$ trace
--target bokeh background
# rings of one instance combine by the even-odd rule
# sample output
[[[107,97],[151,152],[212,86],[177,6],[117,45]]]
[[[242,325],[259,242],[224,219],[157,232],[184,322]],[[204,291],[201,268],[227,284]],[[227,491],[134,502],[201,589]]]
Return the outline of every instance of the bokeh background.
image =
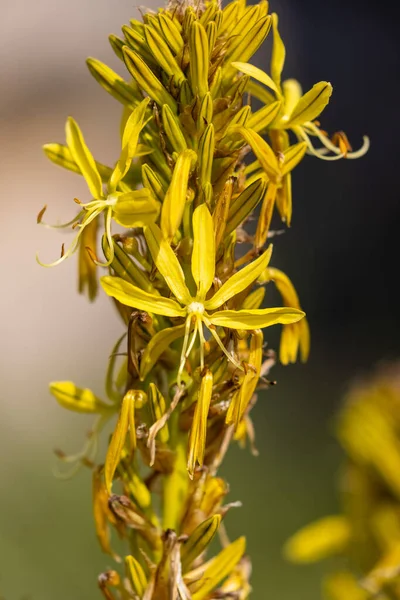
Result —
[[[243,505],[226,518],[231,538],[246,533],[253,566],[254,600],[318,600],[323,566],[294,567],[285,563],[280,550],[284,541],[298,527],[337,508],[336,482],[341,455],[332,434],[332,419],[350,382],[369,373],[376,364],[399,356],[398,263],[399,196],[397,183],[399,126],[398,29],[394,7],[359,1],[275,0],[270,4],[280,15],[280,29],[288,50],[285,76],[299,78],[306,90],[322,78],[332,81],[335,93],[323,117],[323,127],[330,131],[345,129],[356,148],[365,132],[373,141],[369,154],[361,160],[327,163],[308,157],[294,173],[294,216],[291,230],[275,240],[274,265],[287,272],[295,283],[312,328],[312,352],[307,366],[276,367],[273,374],[279,385],[260,397],[254,412],[259,458],[232,448],[223,471],[231,484],[230,500],[242,499]],[[0,0],[0,56],[1,286],[0,541],[0,597],[9,600],[87,600],[101,597],[95,586],[98,573],[113,564],[98,550],[92,525],[89,471],[65,482],[53,478],[54,446],[70,452],[80,447],[89,422],[58,407],[47,391],[48,380],[71,379],[102,394],[104,369],[110,349],[122,328],[110,305],[101,296],[92,307],[76,293],[76,267],[74,259],[53,270],[41,269],[34,260],[37,249],[44,260],[51,260],[59,250],[60,235],[36,226],[35,215],[44,204],[49,204],[48,219],[68,219],[71,214],[73,196],[84,197],[84,181],[49,164],[40,150],[43,143],[64,140],[64,120],[71,113],[79,122],[98,160],[112,164],[118,152],[119,107],[89,75],[83,60],[91,54],[124,73],[107,43],[107,35],[139,13],[130,0]],[[260,66],[269,62],[269,44],[256,56]],[[278,330],[267,338],[272,347],[277,347]]]

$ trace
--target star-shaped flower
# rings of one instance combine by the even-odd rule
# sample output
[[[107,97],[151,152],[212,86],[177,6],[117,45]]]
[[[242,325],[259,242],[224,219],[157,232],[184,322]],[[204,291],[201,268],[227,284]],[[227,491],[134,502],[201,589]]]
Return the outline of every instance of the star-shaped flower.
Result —
[[[286,50],[278,29],[278,16],[272,13],[273,45],[271,63],[271,76],[262,70],[250,64],[242,62],[233,62],[233,66],[243,73],[248,75],[264,85],[274,93],[275,97],[268,91],[252,82],[248,90],[268,105],[280,101],[280,108],[276,117],[268,126],[268,132],[290,130],[297,136],[299,142],[306,142],[308,152],[324,160],[337,160],[341,158],[354,159],[363,156],[369,149],[369,138],[364,135],[362,147],[357,151],[351,153],[351,147],[343,133],[337,134],[332,139],[320,128],[315,120],[327,105],[332,93],[332,85],[324,80],[316,84],[307,92],[303,96],[300,84],[294,79],[288,79],[282,82],[281,77],[285,62]],[[322,144],[323,148],[315,148],[311,140],[315,136]],[[252,128],[252,122],[250,118],[248,127]],[[256,112],[252,119],[257,120]]]
[[[237,330],[251,330],[263,328],[279,323],[286,324],[297,322],[304,316],[304,312],[298,309],[284,307],[247,310],[226,310],[222,307],[234,296],[246,289],[256,280],[268,264],[272,251],[272,245],[258,258],[232,276],[213,294],[209,295],[215,277],[215,238],[213,220],[206,204],[202,204],[195,209],[193,216],[194,242],[191,263],[191,272],[197,288],[196,295],[192,296],[185,281],[185,276],[176,256],[156,224],[152,224],[145,228],[145,235],[148,247],[158,270],[162,275],[174,298],[168,298],[149,293],[118,277],[106,276],[101,278],[101,284],[108,295],[113,297],[123,304],[141,310],[168,317],[185,319],[184,338],[177,380],[180,385],[184,366],[198,336],[200,340],[200,365],[204,368],[204,339],[203,324],[207,328],[223,352],[236,367],[242,368],[235,357],[226,349],[215,328],[222,327]],[[190,333],[193,326],[194,328],[191,339]]]
[[[151,195],[147,188],[132,190],[122,182],[130,167],[138,145],[140,133],[145,124],[144,117],[149,100],[147,97],[133,111],[126,124],[122,139],[122,150],[118,161],[104,189],[101,176],[95,161],[85,141],[79,126],[71,117],[67,120],[66,129],[66,136],[67,146],[73,160],[84,177],[93,198],[90,202],[86,203],[75,200],[81,209],[77,216],[68,223],[53,227],[62,228],[71,226],[79,231],[67,251],[57,260],[47,264],[38,260],[39,264],[48,267],[57,265],[73,254],[78,249],[86,228],[103,213],[105,213],[105,229],[110,251],[110,256],[106,263],[100,263],[95,260],[96,264],[107,266],[111,263],[114,257],[111,228],[112,219],[124,227],[130,227],[143,226],[156,219],[160,210],[160,205]],[[44,208],[38,215],[38,222],[42,222]]]

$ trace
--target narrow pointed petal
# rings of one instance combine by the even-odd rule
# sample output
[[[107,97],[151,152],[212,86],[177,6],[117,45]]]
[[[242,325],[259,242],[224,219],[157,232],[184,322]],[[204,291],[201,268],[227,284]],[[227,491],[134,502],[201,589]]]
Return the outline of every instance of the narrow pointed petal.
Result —
[[[177,113],[177,106],[175,101],[139,54],[136,53],[126,46],[123,49],[124,61],[129,71],[136,82],[149,96],[153,100],[161,107],[164,104],[168,104],[173,112]]]
[[[282,101],[277,101],[263,107],[251,115],[246,124],[249,129],[251,129],[257,133],[261,132],[267,129],[270,124],[275,120],[281,109],[282,105]]]
[[[161,229],[164,237],[170,241],[173,239],[181,224],[186,204],[190,173],[197,157],[194,151],[187,149],[182,152],[178,157],[174,169],[171,182],[166,194],[162,207],[161,218]]]
[[[265,291],[265,287],[260,287],[255,290],[245,299],[243,303],[242,308],[248,310],[259,309],[264,299],[266,290]]]
[[[63,407],[75,412],[91,414],[102,413],[109,411],[111,407],[99,399],[91,390],[86,388],[84,389],[78,387],[71,381],[50,382],[50,391],[59,403]]]
[[[141,358],[140,365],[140,375],[141,381],[145,379],[159,358],[168,348],[174,341],[184,336],[185,330],[185,325],[182,325],[163,329],[154,335],[146,347]]]
[[[243,73],[248,75],[252,77],[261,83],[262,83],[271,89],[279,96],[281,95],[279,88],[270,76],[262,70],[255,66],[248,63],[240,62],[233,62],[232,65],[237,69]]]
[[[283,81],[282,86],[284,98],[284,115],[283,120],[288,121],[294,109],[297,105],[302,95],[302,88],[300,84],[296,79],[291,78]]]
[[[122,139],[122,149],[120,157],[115,167],[110,179],[109,186],[111,192],[115,191],[119,183],[126,176],[136,152],[139,141],[139,136],[143,127],[145,114],[149,102],[149,98],[145,98],[132,112],[126,123]]]
[[[254,26],[242,35],[238,36],[238,43],[229,49],[225,59],[229,63],[234,62],[240,59],[244,62],[247,62],[257,50],[266,38],[271,28],[271,16],[268,15],[258,20]],[[234,72],[234,68],[230,64],[226,70],[225,76],[230,77]]]
[[[304,317],[305,313],[301,310],[283,307],[273,308],[247,310],[240,310],[236,311],[232,310],[219,311],[207,318],[212,324],[233,329],[240,329],[249,330],[263,328],[277,324],[284,324],[295,323]]]
[[[206,204],[202,204],[196,208],[193,214],[193,231],[194,233],[192,259],[192,271],[193,277],[197,286],[198,296],[202,299],[204,299],[213,282],[215,273],[215,240],[213,219]]]
[[[118,195],[116,203],[113,208],[113,217],[115,221],[124,227],[128,228],[135,227],[143,227],[152,223],[156,220],[160,211],[160,203],[155,200],[146,188],[136,190]]]
[[[179,153],[184,152],[187,148],[187,144],[184,136],[182,130],[180,123],[177,117],[171,110],[169,106],[165,104],[162,108],[162,120],[164,129],[167,137],[172,147],[173,151]]]
[[[323,81],[314,85],[312,89],[302,96],[290,116],[287,126],[290,127],[304,124],[306,122],[315,120],[327,105],[333,90],[332,85],[328,82]]]
[[[147,579],[144,571],[142,566],[134,556],[129,555],[125,557],[125,562],[129,578],[131,582],[133,589],[137,596],[141,598],[146,590],[147,584]]]
[[[278,30],[278,16],[275,12],[272,15],[273,41],[271,64],[271,72],[272,78],[278,88],[280,88],[281,82],[281,76],[283,69],[285,61],[286,52],[284,44]]]
[[[150,252],[159,272],[161,273],[171,291],[182,304],[189,304],[192,300],[188,289],[186,285],[183,271],[176,256],[168,243],[163,237],[161,231],[157,225],[153,224],[145,228],[145,236]]]
[[[164,397],[160,391],[154,383],[150,383],[147,394],[148,394],[148,400],[153,424],[159,421],[165,415],[166,411],[166,402]],[[169,439],[169,430],[168,425],[166,422],[165,425],[158,431],[157,435],[157,439],[161,442],[166,443]]]
[[[242,557],[245,551],[246,541],[244,536],[236,540],[223,549],[219,554],[204,565],[204,573],[201,588],[192,595],[192,600],[202,600],[208,597],[209,593],[214,589],[231,573]]]
[[[226,223],[225,234],[228,235],[233,231],[251,214],[258,204],[264,197],[267,185],[264,178],[260,176],[259,178],[243,190],[239,196],[233,201],[230,207],[227,224]]]
[[[186,79],[185,76],[174,57],[168,45],[164,40],[162,36],[158,34],[156,30],[150,26],[145,25],[144,29],[144,33],[147,44],[152,54],[157,62],[169,77],[173,77],[178,85]]]
[[[130,394],[126,394],[122,402],[121,408],[116,426],[111,439],[107,452],[104,469],[105,484],[108,494],[111,494],[113,478],[121,457],[129,427],[132,421],[131,412],[134,411],[134,405],[130,396]]]
[[[221,520],[221,515],[217,514],[210,517],[204,521],[195,529],[181,549],[181,555],[183,572],[185,572],[198,556],[200,556],[212,541],[218,530]]]
[[[88,185],[91,195],[96,199],[102,198],[102,181],[93,157],[85,142],[83,135],[76,121],[71,117],[69,117],[66,124],[66,139],[68,147],[75,162],[78,166]]]
[[[220,307],[231,298],[245,289],[257,279],[267,266],[271,257],[272,251],[272,243],[267,250],[258,258],[229,278],[223,285],[214,295],[213,297],[205,302],[205,306],[206,310],[214,310]]]
[[[259,161],[261,166],[270,179],[274,180],[280,177],[280,170],[278,160],[273,150],[268,144],[260,135],[253,131],[244,127],[237,127],[238,131],[244,139],[250,146]]]
[[[100,61],[94,58],[88,58],[86,62],[90,72],[96,80],[107,92],[124,105],[132,105],[136,99],[136,97],[134,89],[109,67]]]
[[[189,434],[187,467],[190,478],[193,478],[195,468],[197,462],[201,467],[203,464],[206,444],[207,424],[208,414],[212,395],[213,377],[211,371],[208,371],[201,380],[200,388],[193,418],[192,426]]]
[[[113,297],[123,304],[141,310],[152,313],[169,317],[179,317],[184,316],[185,312],[176,301],[146,292],[118,277],[106,276],[99,279],[104,290],[109,296]]]
[[[307,142],[301,142],[291,146],[283,152],[284,158],[282,169],[282,176],[284,176],[294,169],[299,163],[303,158],[306,152],[307,148]]]
[[[260,329],[251,334],[251,338],[248,365],[244,378],[239,389],[234,395],[231,401],[226,417],[226,421],[227,425],[234,424],[237,430],[256,389],[260,377],[263,353],[263,334]]]
[[[68,147],[64,145],[55,143],[51,143],[43,146],[43,149],[48,159],[50,160],[55,164],[78,174],[83,175],[79,167],[74,160],[72,155]],[[111,168],[95,161],[96,167],[100,174],[103,183],[107,182],[112,172]]]
[[[208,80],[209,58],[208,38],[205,30],[201,23],[196,20],[192,25],[189,36],[190,69],[191,83],[193,94],[197,95],[202,99],[208,91]]]

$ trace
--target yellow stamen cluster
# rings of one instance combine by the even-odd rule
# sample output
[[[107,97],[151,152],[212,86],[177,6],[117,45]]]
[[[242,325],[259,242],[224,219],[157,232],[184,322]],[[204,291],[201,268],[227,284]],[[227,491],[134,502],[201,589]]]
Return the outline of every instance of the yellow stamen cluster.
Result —
[[[110,534],[113,529],[130,544],[123,561],[124,573],[111,570],[99,576],[99,587],[106,598],[150,600],[231,598],[246,599],[249,593],[250,564],[243,537],[230,544],[225,530],[220,536],[222,549],[211,559],[206,555],[227,511],[238,503],[224,504],[227,486],[217,472],[231,442],[249,439],[254,449],[254,430],[249,414],[256,401],[256,387],[270,384],[266,378],[275,358],[272,352],[265,354],[262,330],[275,324],[283,325],[280,353],[281,363],[295,362],[299,350],[304,361],[309,353],[309,331],[296,291],[287,276],[271,265],[272,245],[266,246],[275,212],[290,226],[292,214],[291,173],[307,152],[325,156],[310,145],[310,136],[315,134],[336,157],[354,157],[343,134],[329,141],[314,122],[329,100],[332,86],[322,81],[303,97],[295,80],[281,81],[285,53],[275,14],[269,14],[267,0],[247,6],[245,0],[235,0],[222,8],[216,0],[203,3],[175,0],[166,7],[122,27],[124,37],[110,36],[110,45],[129,71],[127,81],[95,58],[87,59],[90,72],[105,90],[123,105],[121,152],[113,168],[101,164],[94,159],[76,122],[68,118],[65,144],[47,144],[44,151],[53,162],[85,177],[91,200],[77,201],[81,212],[65,226],[78,230],[70,248],[53,265],[60,263],[79,249],[80,291],[87,290],[92,301],[97,293],[97,265],[108,269],[100,280],[103,291],[113,299],[127,330],[112,351],[106,378],[107,402],[68,381],[53,383],[50,390],[64,408],[97,415],[91,438],[81,453],[72,457],[59,453],[62,460],[93,469],[93,497],[96,531],[102,549],[118,561]],[[273,46],[270,76],[248,62],[273,29]],[[105,422],[117,416],[104,464],[94,465],[97,437]],[[263,307],[264,284],[273,280],[282,296],[284,307]],[[259,206],[260,213],[255,234],[246,233],[245,226]],[[98,261],[97,235],[105,216],[101,245],[106,261]],[[262,101],[263,107],[253,111],[253,97]],[[113,235],[113,221],[124,231]],[[246,251],[238,253],[238,244],[247,244]]]

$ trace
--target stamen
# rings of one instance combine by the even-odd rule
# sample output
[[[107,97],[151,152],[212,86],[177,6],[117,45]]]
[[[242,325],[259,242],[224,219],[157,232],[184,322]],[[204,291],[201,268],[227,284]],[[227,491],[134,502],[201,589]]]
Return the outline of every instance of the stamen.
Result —
[[[188,344],[189,337],[192,320],[191,315],[187,315],[189,316],[186,318],[184,339],[182,348],[180,364],[177,376],[177,383],[180,388],[182,384],[181,378],[182,374],[185,364],[186,359],[185,357]]]
[[[89,437],[85,443],[81,451],[73,455],[65,455],[59,452],[57,453],[61,461],[64,463],[70,464],[74,463],[72,467],[64,472],[60,471],[58,468],[52,469],[56,477],[64,480],[69,479],[75,475],[84,466],[93,463],[97,453],[99,435],[105,424],[110,417],[110,415],[99,415],[96,419],[92,430]]]
[[[198,325],[197,323],[198,328],[200,343],[200,363],[201,371],[203,371],[204,367],[204,353],[205,341],[203,329],[203,323],[201,319],[198,319]]]
[[[110,205],[105,216],[105,226],[107,242],[109,246],[110,256],[108,260],[103,263],[97,260],[93,260],[97,266],[106,267],[110,266],[114,259],[114,246],[113,242],[111,229],[112,215],[112,208]]]
[[[307,142],[308,147],[311,153],[324,160],[337,160],[342,158],[351,159],[356,159],[362,157],[368,151],[370,144],[369,138],[367,136],[363,136],[363,143],[360,149],[352,152],[342,151],[326,136],[320,130],[313,122],[307,122],[304,127],[297,127],[293,129],[296,135],[300,135],[303,140]],[[310,134],[318,138],[324,146],[325,148],[320,149],[315,149],[306,131]],[[327,156],[323,153],[325,149],[334,153],[336,156]]]
[[[205,324],[214,338],[220,348],[226,356],[231,363],[238,369],[242,371],[243,371],[243,367],[228,351],[221,340],[219,336],[208,319],[203,319]]]
[[[103,210],[103,206],[93,211],[88,213],[86,220],[84,219],[82,223],[77,226],[79,226],[79,230],[67,251],[57,260],[51,263],[42,263],[36,254],[36,259],[39,264],[44,267],[50,268],[56,266],[75,253],[78,248],[79,244],[79,239],[85,227],[91,223]]]

